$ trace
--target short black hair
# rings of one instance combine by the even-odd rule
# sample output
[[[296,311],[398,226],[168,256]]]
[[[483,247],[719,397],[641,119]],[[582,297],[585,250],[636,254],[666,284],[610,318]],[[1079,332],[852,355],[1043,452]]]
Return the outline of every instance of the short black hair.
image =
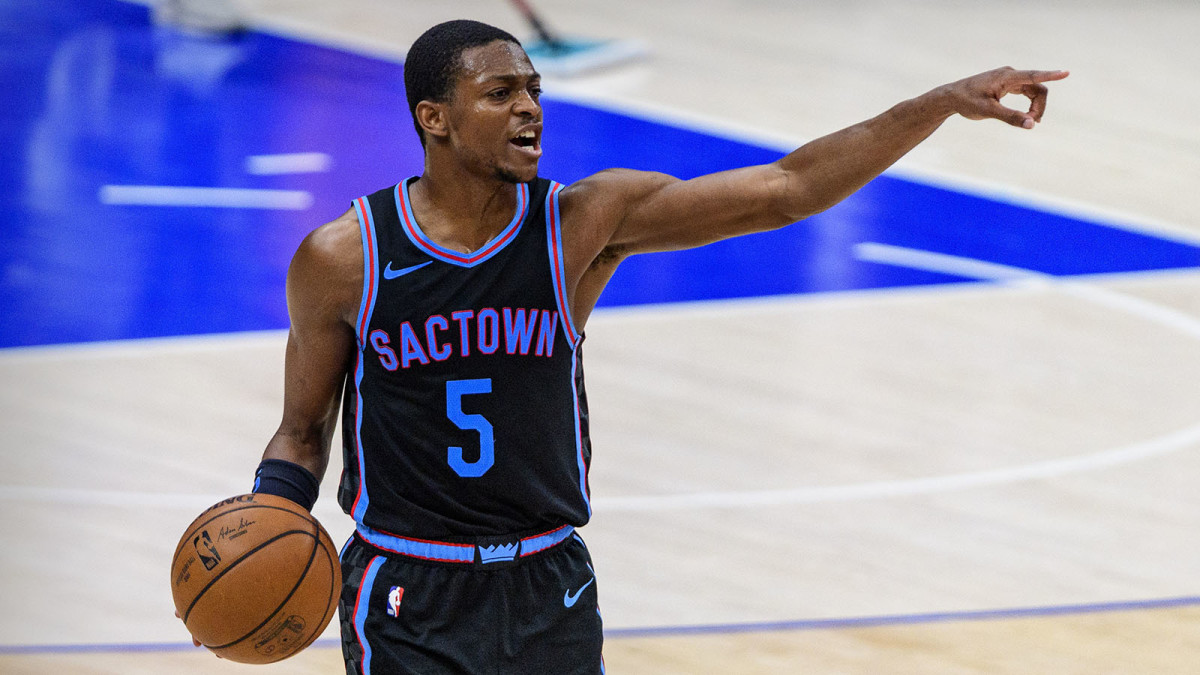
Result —
[[[416,119],[415,110],[420,101],[446,102],[451,94],[453,86],[463,67],[461,56],[465,50],[499,40],[511,42],[520,46],[520,42],[508,32],[487,24],[471,20],[453,20],[436,25],[424,32],[410,47],[404,62],[404,80],[407,98],[414,125],[422,144],[425,143],[424,133]]]

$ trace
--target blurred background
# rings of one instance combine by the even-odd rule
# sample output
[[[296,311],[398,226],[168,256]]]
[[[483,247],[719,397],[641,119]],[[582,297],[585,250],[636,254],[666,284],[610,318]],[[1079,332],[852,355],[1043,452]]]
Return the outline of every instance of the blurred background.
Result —
[[[1200,169],[1199,6],[1191,2],[791,2],[539,1],[533,6],[545,28],[574,49],[556,58],[517,3],[489,0],[432,3],[403,0],[239,0],[145,3],[118,0],[0,1],[0,364],[0,672],[223,672],[240,668],[195,651],[172,613],[166,572],[176,539],[195,514],[219,498],[244,491],[281,411],[285,268],[303,235],[347,210],[350,200],[420,172],[422,159],[404,98],[401,63],[407,46],[431,24],[458,17],[488,21],[519,36],[546,77],[543,175],[567,182],[616,165],[687,177],[767,160],[946,82],[997,66],[1072,70],[1051,92],[1046,120],[1033,131],[954,118],[889,172],[838,207],[789,229],[677,254],[645,256],[623,264],[588,326],[587,363],[593,427],[595,520],[584,531],[597,563],[610,672],[1190,672],[1199,653],[1195,473],[1200,442]],[[276,672],[339,672],[334,627],[322,640]],[[335,458],[314,512],[340,542],[352,527],[333,501],[339,463]]]

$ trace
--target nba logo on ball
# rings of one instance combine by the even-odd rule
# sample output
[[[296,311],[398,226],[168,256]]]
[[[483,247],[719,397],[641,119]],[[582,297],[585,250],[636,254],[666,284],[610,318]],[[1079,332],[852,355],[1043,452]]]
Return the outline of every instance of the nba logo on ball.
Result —
[[[387,614],[392,617],[398,617],[399,608],[404,592],[403,587],[393,586],[388,595]]]

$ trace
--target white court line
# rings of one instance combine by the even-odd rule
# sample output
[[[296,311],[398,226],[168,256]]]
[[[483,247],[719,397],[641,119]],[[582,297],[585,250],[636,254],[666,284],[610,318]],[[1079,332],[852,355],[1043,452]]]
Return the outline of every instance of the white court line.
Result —
[[[593,502],[596,511],[601,513],[659,511],[704,508],[737,508],[871,500],[937,494],[1025,481],[1052,478],[1109,468],[1167,454],[1200,444],[1200,423],[1181,431],[1116,449],[1009,468],[911,479],[867,482],[855,484],[811,487],[792,489],[714,492],[672,495],[595,498]]]
[[[263,189],[174,186],[134,185],[102,185],[97,196],[102,204],[113,205],[177,206],[188,207],[249,208],[280,210],[305,210],[313,204],[313,196],[306,191]]]
[[[1140,233],[1166,240],[1195,246],[1200,244],[1200,238],[1194,230],[1179,224],[1073,199],[1048,194],[1008,184],[923,166],[906,157],[889,167],[883,174],[914,183],[936,187],[997,202],[1087,221],[1121,230]],[[814,139],[742,123],[713,115],[646,101],[615,92],[598,90],[586,82],[555,81],[547,85],[547,98],[577,103],[604,111],[699,132],[707,135],[787,153]]]
[[[1006,281],[1051,281],[1055,277],[1030,270],[981,260],[910,248],[872,242],[856,244],[853,250],[855,258],[860,260],[958,276],[981,280]]]
[[[1008,184],[921,165],[906,156],[888,169],[884,174],[916,183],[946,189],[999,202],[1089,221],[1122,230],[1141,233],[1189,245],[1200,245],[1200,236],[1192,229],[1180,224]],[[651,102],[598,84],[595,76],[574,81],[563,79],[545,82],[547,99],[581,104],[604,111],[699,132],[733,141],[774,149],[782,153],[789,152],[814,139],[744,123],[709,113],[703,113],[677,106]],[[249,18],[251,28],[261,32],[329,47],[375,59],[403,64],[407,54],[406,46],[391,40],[372,38],[360,32],[348,32],[329,25],[311,24],[303,20],[276,15],[257,15]],[[152,7],[155,0],[123,0]]]
[[[639,512],[707,508],[739,508],[814,503],[860,501],[935,494],[1065,476],[1114,467],[1176,452],[1200,444],[1200,423],[1173,433],[1110,450],[1007,468],[920,478],[774,490],[734,491],[663,495],[596,498],[594,504],[599,512]],[[1137,298],[1021,268],[927,251],[868,242],[854,247],[858,259],[1011,284],[1034,284],[1068,292],[1087,300],[1139,316],[1200,339],[1200,319]],[[46,502],[71,504],[195,509],[223,498],[219,495],[155,493],[12,486],[0,486],[0,501]],[[253,335],[254,339],[279,340],[283,333],[267,332]],[[176,345],[180,340],[164,340],[163,345]],[[182,341],[188,347],[191,339]]]
[[[273,175],[329,172],[332,167],[332,159],[329,154],[317,152],[253,155],[247,157],[245,169],[247,173],[254,175]]]
[[[1179,333],[1200,339],[1200,318],[1133,296],[1026,269],[946,254],[870,242],[855,245],[854,256],[861,260],[977,279],[1022,284],[1044,285],[1096,304],[1127,313],[1172,329]]]
[[[218,502],[230,495],[213,495],[173,493],[159,493],[130,491],[60,488],[28,486],[0,486],[0,501],[33,502],[102,507],[131,507],[199,509]]]
[[[1191,427],[1153,439],[1110,450],[1001,469],[909,479],[790,489],[712,492],[649,496],[595,497],[593,504],[598,513],[665,511],[704,508],[739,508],[872,500],[938,494],[1026,481],[1053,478],[1110,468],[1176,452],[1200,444],[1200,423]],[[228,495],[210,495],[18,486],[0,486],[0,501],[32,502],[96,506],[198,509],[221,500]]]
[[[269,347],[277,349],[280,355],[288,333],[288,329],[267,329],[269,330],[124,339],[77,343],[68,343],[0,348],[0,365],[46,362],[60,362],[65,359],[78,360],[100,360],[118,358],[135,358],[168,354],[189,354],[222,352],[232,348],[246,348]]]
[[[618,497],[594,500],[597,511],[654,511],[696,508],[725,508],[850,501],[933,494],[1061,476],[1112,467],[1182,450],[1200,443],[1200,424],[1176,432],[1120,448],[1015,467],[913,479],[791,489],[698,493],[674,495]],[[854,246],[855,257],[862,260],[1009,284],[1042,286],[1063,291],[1083,299],[1151,321],[1200,340],[1200,319],[1142,299],[1022,268],[923,250],[867,242]]]

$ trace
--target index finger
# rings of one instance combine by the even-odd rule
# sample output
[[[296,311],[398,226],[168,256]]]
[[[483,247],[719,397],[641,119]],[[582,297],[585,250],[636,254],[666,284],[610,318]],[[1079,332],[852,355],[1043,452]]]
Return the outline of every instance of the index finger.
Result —
[[[1065,70],[1055,70],[1051,71],[1039,70],[1027,70],[1025,71],[1018,71],[1017,75],[1023,79],[1030,83],[1037,83],[1061,80],[1069,76],[1069,71]]]

